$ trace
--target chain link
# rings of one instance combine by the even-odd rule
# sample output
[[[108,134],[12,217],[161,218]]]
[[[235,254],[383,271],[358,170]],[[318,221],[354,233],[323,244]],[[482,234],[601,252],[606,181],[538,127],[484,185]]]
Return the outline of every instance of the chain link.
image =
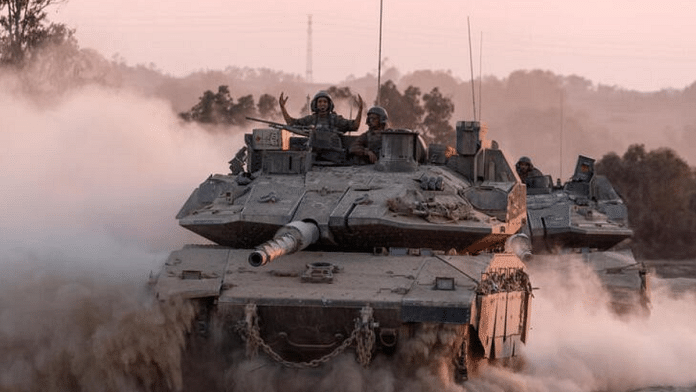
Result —
[[[374,330],[368,326],[364,326],[363,328],[354,330],[359,337],[357,340],[356,350],[357,360],[364,368],[367,368],[371,360],[372,354],[372,350],[374,346],[376,338]]]
[[[356,347],[357,361],[365,368],[369,365],[372,356],[372,352],[376,339],[374,329],[377,325],[373,319],[373,309],[368,306],[361,308],[361,317],[355,321],[355,331],[358,331],[358,337]]]
[[[356,348],[357,360],[363,367],[367,367],[371,361],[372,353],[376,339],[374,329],[377,325],[372,318],[372,308],[366,307],[361,310],[362,319],[356,318],[355,323],[355,327],[348,338],[331,352],[317,359],[305,362],[292,362],[284,359],[265,342],[261,336],[258,321],[257,308],[255,304],[247,304],[245,308],[245,320],[241,322],[235,329],[246,341],[246,352],[248,357],[252,358],[257,355],[259,346],[272,359],[284,366],[297,369],[308,368],[314,368],[331,360],[343,352],[352,344],[356,341]]]

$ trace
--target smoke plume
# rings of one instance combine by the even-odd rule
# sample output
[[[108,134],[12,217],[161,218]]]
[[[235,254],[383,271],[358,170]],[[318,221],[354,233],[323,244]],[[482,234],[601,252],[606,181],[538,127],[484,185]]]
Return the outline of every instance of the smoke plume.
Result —
[[[211,172],[226,172],[225,162],[239,144],[240,136],[216,140],[194,127],[180,125],[166,102],[148,99],[126,89],[112,89],[91,85],[68,90],[51,103],[20,93],[13,75],[0,75],[0,105],[0,142],[5,150],[0,156],[0,198],[4,201],[0,207],[0,338],[0,391],[77,390],[106,391],[180,389],[182,383],[179,357],[193,314],[190,303],[167,304],[154,301],[146,289],[150,271],[157,271],[169,251],[195,239],[177,226],[174,216],[189,193]]]

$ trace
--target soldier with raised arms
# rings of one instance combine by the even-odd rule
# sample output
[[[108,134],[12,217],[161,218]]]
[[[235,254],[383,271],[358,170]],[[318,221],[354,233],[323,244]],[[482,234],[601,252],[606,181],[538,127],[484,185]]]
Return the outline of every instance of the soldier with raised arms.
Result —
[[[280,108],[287,125],[296,126],[312,127],[317,130],[322,129],[343,133],[357,131],[361,120],[363,105],[363,101],[360,95],[358,95],[358,112],[354,120],[346,119],[334,111],[334,104],[330,96],[327,92],[322,90],[315,95],[310,104],[312,114],[299,118],[294,118],[289,115],[285,106],[288,99],[281,91],[279,99]]]
[[[355,131],[359,128],[362,112],[363,100],[359,94],[357,102],[359,107],[357,115],[354,120],[345,119],[334,111],[334,104],[329,94],[325,91],[319,91],[314,97],[310,104],[312,114],[297,119],[290,116],[287,111],[285,105],[288,99],[282,92],[279,98],[279,104],[286,123],[291,126],[308,127],[312,129],[309,140],[309,144],[313,152],[315,164],[323,162],[333,164],[347,164],[347,154],[339,135],[349,132]]]

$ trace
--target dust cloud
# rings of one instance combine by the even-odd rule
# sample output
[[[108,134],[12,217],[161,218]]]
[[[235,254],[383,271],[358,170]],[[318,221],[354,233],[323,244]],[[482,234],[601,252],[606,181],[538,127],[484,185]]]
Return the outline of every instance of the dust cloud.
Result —
[[[49,103],[20,92],[11,75],[0,75],[0,142],[2,146],[0,178],[0,269],[0,391],[46,391],[87,390],[94,391],[177,390],[182,386],[180,355],[193,314],[192,305],[181,303],[166,304],[154,301],[147,291],[149,271],[157,272],[168,252],[190,241],[202,242],[177,226],[174,216],[188,195],[209,173],[227,173],[226,163],[241,142],[241,134],[226,138],[214,137],[194,127],[181,125],[166,102],[144,97],[133,91],[86,85],[64,91],[61,97]]]
[[[441,352],[428,352],[429,348],[447,343],[447,338],[437,331],[426,331],[417,342],[396,353],[396,361],[387,361],[384,356],[378,356],[367,370],[360,367],[350,353],[342,355],[319,370],[300,371],[283,368],[263,357],[241,361],[229,370],[227,387],[235,391],[430,391],[509,392],[674,391],[696,391],[696,359],[693,355],[696,349],[696,326],[692,321],[696,316],[696,291],[675,293],[669,280],[654,278],[650,316],[636,314],[618,315],[611,310],[609,294],[603,290],[595,272],[576,261],[564,259],[558,262],[574,264],[562,270],[531,269],[535,291],[530,338],[520,364],[515,364],[514,370],[494,364],[481,364],[476,375],[463,384],[454,383],[449,358]]]
[[[602,289],[596,274],[577,260],[565,258],[558,261],[571,265],[570,269],[540,270],[531,267],[533,283],[536,288],[532,316],[531,338],[525,350],[526,368],[517,374],[509,374],[510,379],[525,387],[505,390],[542,391],[624,391],[658,386],[689,387],[696,391],[696,359],[692,354],[696,349],[696,326],[692,321],[696,315],[696,291],[673,293],[670,281],[653,277],[650,316],[635,314],[617,316],[610,308],[608,294]],[[666,387],[655,391],[671,390]]]
[[[79,390],[102,391],[179,390],[188,384],[179,358],[195,311],[188,303],[163,304],[152,300],[147,290],[148,274],[158,269],[168,252],[188,242],[202,242],[178,227],[173,217],[190,192],[210,173],[227,173],[226,163],[241,143],[241,131],[230,136],[213,135],[177,121],[167,102],[145,97],[127,89],[87,85],[64,92],[57,102],[43,104],[12,89],[0,88],[0,144],[5,148],[0,157],[0,196],[4,202],[0,208],[0,391]],[[656,280],[650,317],[617,317],[607,308],[607,297],[590,273],[565,275],[549,271],[534,271],[535,297],[530,338],[521,367],[515,371],[483,364],[477,375],[463,385],[454,383],[446,349],[431,349],[432,344],[446,347],[452,337],[443,331],[426,331],[397,355],[405,366],[378,354],[367,370],[357,364],[352,353],[343,354],[317,370],[284,369],[262,354],[251,360],[239,358],[225,375],[226,390],[239,391],[623,391],[660,386],[665,390],[696,385],[696,323],[696,296],[692,292],[673,294],[668,280]]]

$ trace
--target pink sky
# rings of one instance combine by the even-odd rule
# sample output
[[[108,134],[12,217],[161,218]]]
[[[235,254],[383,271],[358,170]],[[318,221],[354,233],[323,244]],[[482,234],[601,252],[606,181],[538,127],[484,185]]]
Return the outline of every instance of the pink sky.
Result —
[[[501,78],[518,69],[544,69],[563,75],[577,74],[598,83],[645,91],[673,88],[681,89],[696,81],[695,3],[688,0],[652,1],[644,0],[590,0],[569,2],[556,0],[515,1],[511,0],[474,1],[452,0],[418,1],[412,0],[384,0],[383,57],[403,73],[419,69],[450,70],[456,76],[468,80],[470,75],[467,30],[467,16],[471,21],[475,76],[479,74],[480,43],[483,36],[483,74]],[[313,18],[313,78],[315,82],[337,83],[352,75],[359,77],[377,71],[379,11],[379,0],[326,1],[210,0],[187,1],[177,0],[70,0],[51,11],[50,20],[63,22],[77,29],[77,38],[82,47],[94,48],[108,58],[117,54],[129,64],[153,64],[162,71],[179,76],[201,69],[223,69],[228,66],[263,67],[304,76],[306,71],[308,14]]]

